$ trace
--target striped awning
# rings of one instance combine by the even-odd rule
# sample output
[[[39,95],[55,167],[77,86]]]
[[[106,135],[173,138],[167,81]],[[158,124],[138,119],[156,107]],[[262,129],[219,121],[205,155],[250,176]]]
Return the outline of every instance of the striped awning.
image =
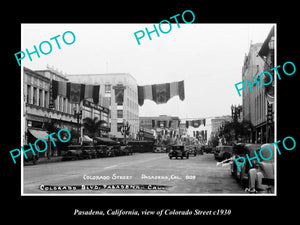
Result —
[[[38,139],[42,138],[43,139],[47,139],[48,137],[46,138],[45,136],[49,135],[48,134],[46,131],[42,130],[32,129],[28,129],[28,130],[34,137]]]

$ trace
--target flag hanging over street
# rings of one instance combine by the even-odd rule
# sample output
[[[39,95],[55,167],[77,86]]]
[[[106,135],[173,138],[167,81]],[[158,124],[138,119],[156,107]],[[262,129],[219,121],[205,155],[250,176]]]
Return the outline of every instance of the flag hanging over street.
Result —
[[[195,128],[198,128],[202,123],[205,127],[206,123],[206,119],[202,119],[200,120],[194,120],[188,121],[187,119],[186,123],[186,127],[187,129],[190,125],[191,126]]]
[[[68,82],[52,80],[51,89],[51,97],[52,101],[56,100],[57,96],[62,96],[67,98],[70,103],[80,103],[83,99],[87,99],[91,98],[96,105],[99,101],[99,97],[100,85],[89,85],[85,84]]]
[[[180,100],[184,100],[185,96],[184,87],[184,81],[178,81],[180,82],[175,82],[160,84],[147,85],[143,86],[138,86],[138,102],[141,107],[144,104],[144,100],[147,99],[152,100],[158,104],[162,104],[167,103],[169,99],[177,95],[179,96]]]

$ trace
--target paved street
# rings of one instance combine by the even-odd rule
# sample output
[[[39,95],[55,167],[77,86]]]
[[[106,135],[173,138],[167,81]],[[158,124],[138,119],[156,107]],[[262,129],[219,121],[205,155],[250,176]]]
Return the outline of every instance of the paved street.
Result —
[[[135,153],[131,156],[126,156],[107,158],[101,158],[88,160],[68,161],[25,166],[23,171],[24,181],[24,194],[101,194],[111,194],[115,193],[122,194],[143,194],[147,193],[154,194],[202,194],[213,193],[217,194],[224,193],[242,194],[245,193],[242,189],[231,176],[229,168],[217,166],[213,154],[209,154],[199,155],[195,157],[192,156],[188,159],[172,159],[171,161],[166,153]],[[90,190],[62,191],[50,191],[40,190],[40,185],[108,185],[111,184],[137,184],[164,185],[169,186],[164,190],[128,190],[112,189]]]

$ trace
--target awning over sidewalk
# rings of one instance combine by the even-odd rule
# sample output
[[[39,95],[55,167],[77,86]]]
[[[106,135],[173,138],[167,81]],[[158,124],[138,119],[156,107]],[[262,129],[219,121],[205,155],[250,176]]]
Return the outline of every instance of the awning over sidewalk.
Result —
[[[93,141],[89,136],[85,135],[83,137],[83,142],[87,142],[91,143]]]
[[[95,139],[99,142],[103,142],[113,144],[117,144],[117,142],[109,138],[101,137],[96,137]]]
[[[28,130],[34,137],[38,139],[43,138],[41,139],[46,139],[49,137],[44,137],[48,135],[48,134],[47,132],[43,130],[31,129],[29,128]]]

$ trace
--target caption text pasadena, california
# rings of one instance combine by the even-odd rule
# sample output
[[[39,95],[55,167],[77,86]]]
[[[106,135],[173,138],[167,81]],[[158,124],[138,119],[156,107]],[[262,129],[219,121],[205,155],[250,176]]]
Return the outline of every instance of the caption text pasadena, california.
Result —
[[[138,210],[132,209],[133,210],[115,209],[109,209],[105,211],[103,210],[92,210],[94,209],[87,210],[83,210],[75,209],[74,211],[74,215],[79,216],[119,216],[117,217],[124,216],[177,216],[226,216],[232,214],[231,209],[221,209],[207,210],[195,209],[191,210],[191,209],[184,210],[168,209],[150,210],[146,209],[142,210]]]

